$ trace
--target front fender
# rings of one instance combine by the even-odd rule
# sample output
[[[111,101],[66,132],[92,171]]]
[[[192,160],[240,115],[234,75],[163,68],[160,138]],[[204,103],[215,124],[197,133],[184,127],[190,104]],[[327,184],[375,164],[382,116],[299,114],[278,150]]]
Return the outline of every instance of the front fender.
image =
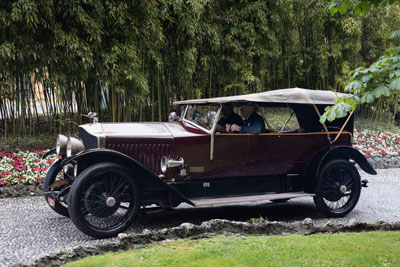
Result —
[[[78,171],[79,173],[91,165],[102,162],[115,162],[127,168],[134,174],[135,179],[142,191],[167,191],[172,193],[175,199],[179,202],[185,202],[191,205],[195,205],[192,202],[175,189],[169,185],[150,170],[139,162],[132,158],[124,154],[114,150],[99,148],[86,150],[67,158],[63,159],[61,163],[61,168],[71,162],[78,162]]]
[[[46,193],[48,190],[47,186],[51,185],[46,181],[54,181],[56,177],[61,170],[62,169],[61,164],[61,160],[56,160],[47,171],[46,174],[44,181],[45,181],[43,187],[43,191]]]
[[[56,148],[53,148],[51,149],[42,156],[42,158],[43,160],[50,156],[54,154],[56,154]]]

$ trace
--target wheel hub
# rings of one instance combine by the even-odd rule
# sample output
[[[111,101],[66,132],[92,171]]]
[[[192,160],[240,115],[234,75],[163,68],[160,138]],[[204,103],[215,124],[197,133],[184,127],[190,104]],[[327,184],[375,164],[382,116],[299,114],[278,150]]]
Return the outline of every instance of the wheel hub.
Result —
[[[106,205],[111,208],[115,206],[116,202],[116,199],[113,197],[108,197],[106,200]]]
[[[340,192],[343,194],[347,192],[347,187],[344,185],[343,184],[340,188]]]
[[[103,183],[99,182],[98,183],[92,184],[87,190],[85,194],[84,200],[84,204],[87,212],[97,217],[104,218],[112,215],[118,210],[119,206],[119,201],[114,197],[109,195],[104,189]]]
[[[332,188],[329,193],[324,194],[324,198],[332,202],[338,201],[339,199],[343,197],[343,194],[347,192],[347,187],[344,185],[342,185],[337,182],[335,182],[332,186]]]

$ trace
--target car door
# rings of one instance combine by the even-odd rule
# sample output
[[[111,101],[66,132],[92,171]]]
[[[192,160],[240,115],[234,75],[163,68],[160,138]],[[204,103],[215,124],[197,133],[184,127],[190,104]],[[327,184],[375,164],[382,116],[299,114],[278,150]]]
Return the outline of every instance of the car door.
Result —
[[[288,168],[289,163],[288,162],[287,150],[282,141],[281,136],[275,134],[270,133],[266,134],[249,134],[249,142],[248,161],[246,165],[247,172],[253,175],[272,175],[285,173]]]
[[[291,154],[289,147],[296,144],[289,144],[285,142],[293,143],[296,140],[293,138],[288,140],[280,134],[269,133],[267,134],[216,134],[215,137],[213,171],[212,176],[225,177],[239,177],[237,176],[248,177],[281,174],[286,174],[288,170],[292,167],[295,161],[295,155]]]
[[[215,133],[214,151],[213,166],[214,168],[211,176],[218,177],[229,177],[246,176],[247,174],[245,168],[248,162],[248,157],[249,135],[245,134],[223,133]]]
[[[249,135],[249,142],[248,161],[247,165],[248,173],[252,173],[254,175],[264,175],[287,174],[303,173],[308,162],[314,154],[329,145],[325,133],[321,132],[311,133],[282,133],[274,132],[272,133]]]

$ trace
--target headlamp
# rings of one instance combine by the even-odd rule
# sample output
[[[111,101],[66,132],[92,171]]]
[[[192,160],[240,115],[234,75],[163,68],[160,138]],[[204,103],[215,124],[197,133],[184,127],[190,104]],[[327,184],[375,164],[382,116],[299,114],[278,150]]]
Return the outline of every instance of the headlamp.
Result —
[[[79,152],[84,150],[85,148],[83,142],[79,139],[73,137],[69,137],[67,141],[66,150],[66,156],[69,157]]]
[[[161,170],[164,174],[166,172],[168,168],[171,168],[180,166],[181,168],[185,166],[184,159],[182,158],[180,158],[177,160],[170,159],[164,156],[161,159],[161,165],[160,163]]]
[[[57,138],[56,145],[56,154],[59,156],[64,156],[66,153],[66,149],[68,138],[66,136],[59,134]]]

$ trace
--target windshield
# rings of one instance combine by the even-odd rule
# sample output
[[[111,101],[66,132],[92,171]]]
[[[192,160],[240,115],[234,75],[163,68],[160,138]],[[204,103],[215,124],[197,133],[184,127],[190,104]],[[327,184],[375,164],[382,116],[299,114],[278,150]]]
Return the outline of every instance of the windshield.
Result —
[[[216,115],[219,108],[219,106],[214,106],[194,105],[189,105],[186,113],[184,119],[185,119],[194,123],[210,131],[216,119]]]

